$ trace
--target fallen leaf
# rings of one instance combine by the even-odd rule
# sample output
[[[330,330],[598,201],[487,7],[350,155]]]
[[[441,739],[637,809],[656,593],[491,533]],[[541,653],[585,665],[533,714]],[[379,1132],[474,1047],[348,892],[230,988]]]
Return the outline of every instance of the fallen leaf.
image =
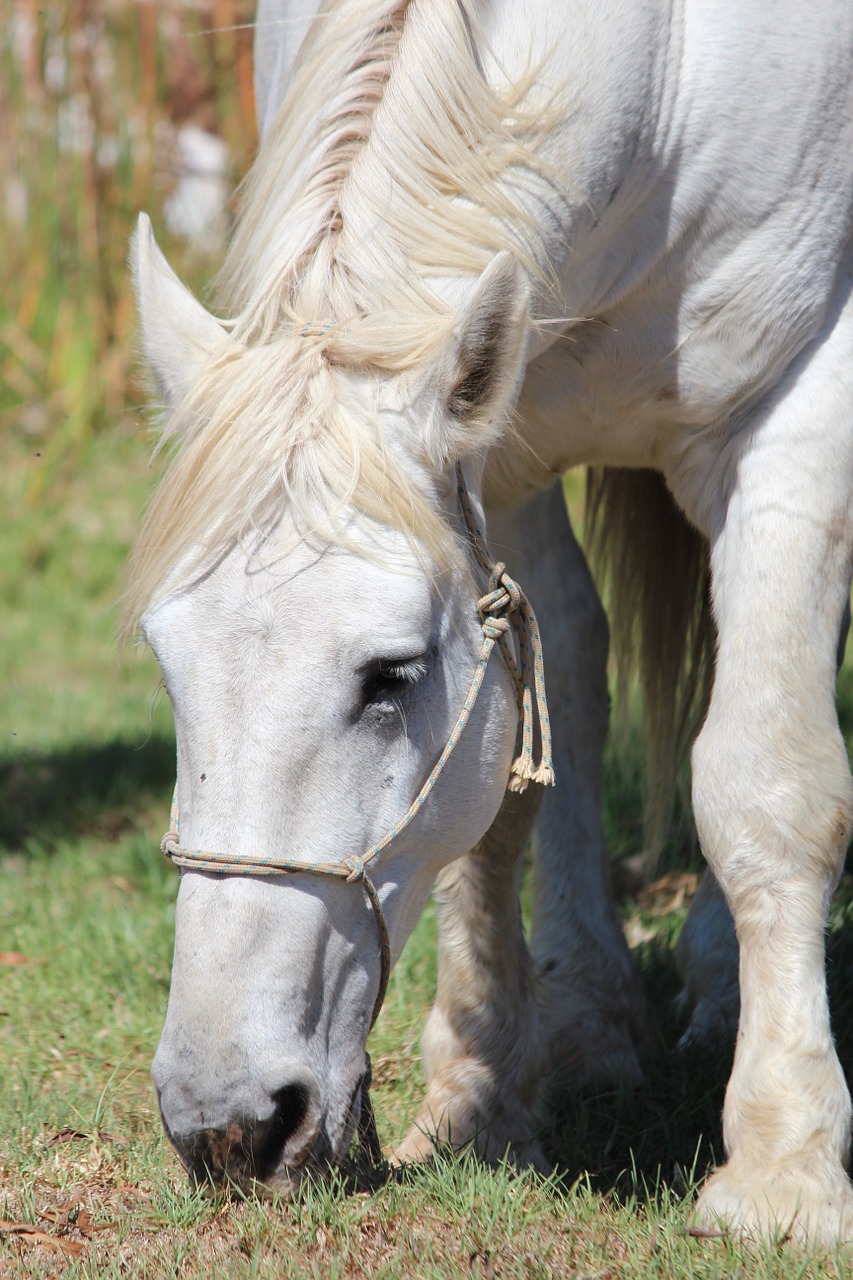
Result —
[[[66,1126],[52,1135],[48,1140],[48,1145],[54,1145],[67,1142],[76,1141],[88,1141],[93,1137],[89,1133],[77,1130],[70,1126]]]
[[[18,967],[29,963],[29,958],[21,952],[15,951],[0,951],[0,966]]]
[[[54,1224],[59,1227],[62,1232],[72,1229],[90,1238],[95,1229],[86,1206],[82,1204],[79,1196],[76,1196],[66,1204],[55,1207],[48,1206],[39,1211],[38,1215],[40,1219]]]
[[[637,917],[627,920],[624,931],[629,948],[636,948],[657,937],[657,930],[642,923]]]
[[[41,1245],[54,1251],[76,1256],[83,1252],[86,1247],[85,1243],[51,1236],[32,1224],[24,1223],[17,1223],[5,1220],[0,1220],[0,1234],[13,1235],[23,1243],[33,1245]]]
[[[397,1082],[400,1077],[400,1070],[397,1058],[389,1054],[378,1058],[373,1062],[372,1071],[372,1081],[375,1086],[388,1086]]]
[[[96,1136],[99,1142],[108,1143],[122,1147],[128,1146],[130,1142],[129,1137],[116,1135],[98,1129]]]
[[[638,906],[655,916],[667,914],[672,911],[681,909],[692,900],[698,890],[699,876],[695,873],[684,873],[670,872],[644,887],[636,895]]]
[[[691,1224],[686,1228],[687,1235],[699,1239],[717,1239],[726,1238],[729,1233],[725,1230],[717,1228],[705,1227],[699,1224]]]
[[[80,1205],[80,1198],[76,1198],[64,1206],[54,1207],[49,1206],[39,1211],[38,1216],[43,1220],[63,1225],[67,1225],[75,1211]]]
[[[111,1144],[118,1146],[128,1146],[130,1141],[127,1137],[115,1135],[105,1131],[98,1130],[93,1133],[77,1130],[70,1126],[66,1126],[52,1135],[47,1141],[48,1145],[57,1145],[62,1143],[78,1141],[88,1141]]]

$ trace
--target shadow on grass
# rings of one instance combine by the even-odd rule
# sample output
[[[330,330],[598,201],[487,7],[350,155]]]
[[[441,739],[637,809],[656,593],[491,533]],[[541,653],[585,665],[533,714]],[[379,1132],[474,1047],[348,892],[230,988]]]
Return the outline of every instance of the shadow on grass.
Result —
[[[89,742],[72,745],[61,751],[0,757],[0,853],[52,852],[59,840],[89,834],[104,839],[114,839],[135,825],[134,817],[154,798],[166,809],[175,773],[175,747],[173,738],[157,736],[139,744],[120,740],[94,745]]]
[[[642,1087],[594,1091],[552,1090],[549,1100],[550,1121],[542,1139],[548,1155],[570,1183],[580,1176],[588,1177],[593,1190],[643,1200],[654,1195],[659,1186],[667,1186],[680,1195],[713,1164],[723,1157],[721,1113],[725,1085],[732,1063],[733,1043],[724,1039],[709,1049],[680,1052],[675,1048],[685,1025],[673,1004],[681,986],[671,949],[646,944],[639,959],[649,1002],[649,1041],[642,1061],[646,1079]]]
[[[650,1030],[649,1045],[643,1059],[645,1082],[643,1088],[580,1093],[567,1090],[551,1099],[551,1120],[542,1138],[549,1158],[564,1172],[567,1183],[587,1175],[594,1190],[615,1195],[618,1199],[646,1201],[665,1186],[680,1196],[725,1158],[721,1117],[725,1089],[732,1066],[734,1043],[724,1037],[712,1044],[680,1052],[676,1047],[685,1025],[674,1003],[681,986],[672,949],[654,943],[643,946],[639,960],[649,1002]],[[827,942],[827,971],[829,998],[836,1048],[850,1088],[853,1084],[853,877],[846,876],[837,894]]]

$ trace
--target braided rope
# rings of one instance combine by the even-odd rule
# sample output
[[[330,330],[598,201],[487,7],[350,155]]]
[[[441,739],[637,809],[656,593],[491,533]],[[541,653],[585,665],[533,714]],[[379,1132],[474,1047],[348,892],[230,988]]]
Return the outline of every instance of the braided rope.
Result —
[[[554,783],[550,726],[545,694],[541,639],[535,614],[517,583],[507,573],[504,565],[491,559],[467,492],[461,467],[457,464],[457,489],[461,508],[476,559],[489,580],[487,593],[477,602],[483,636],[481,651],[464,703],[441,754],[412,804],[395,826],[360,856],[352,855],[339,862],[308,862],[285,859],[277,855],[254,855],[184,848],[180,842],[180,820],[177,785],[173,797],[169,829],[161,843],[162,852],[180,867],[223,874],[264,876],[295,872],[332,876],[362,886],[372,909],[379,936],[381,965],[380,980],[369,1027],[374,1027],[386,993],[392,967],[388,926],[376,887],[366,870],[368,864],[406,829],[419,812],[438,781],[467,724],[485,678],[489,659],[497,644],[516,688],[521,726],[520,751],[512,765],[507,789],[522,792],[531,780],[548,786]],[[533,710],[534,696],[538,713],[541,754],[538,766],[533,764]],[[512,627],[518,640],[520,660],[516,662],[509,636]],[[531,653],[533,678],[531,685]]]
[[[507,638],[502,639],[501,651],[508,669],[514,680],[519,698],[521,729],[521,749],[512,766],[508,790],[524,791],[530,780],[545,785],[554,785],[551,728],[545,692],[543,652],[538,623],[532,607],[519,586],[508,574],[503,563],[493,561],[471,503],[460,464],[457,464],[457,494],[473,550],[482,570],[489,575],[490,594],[479,601],[477,606],[482,615],[486,602],[495,597],[508,612],[518,640],[520,661],[517,665]],[[538,766],[533,762],[533,707],[534,697],[538,716],[541,751]],[[532,685],[530,680],[531,657],[533,674]]]

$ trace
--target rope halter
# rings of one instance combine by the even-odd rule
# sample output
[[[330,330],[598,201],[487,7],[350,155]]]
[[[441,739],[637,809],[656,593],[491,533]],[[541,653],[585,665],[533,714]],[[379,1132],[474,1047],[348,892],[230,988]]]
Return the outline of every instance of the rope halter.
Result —
[[[554,783],[550,726],[545,694],[541,639],[535,615],[519,585],[508,574],[503,563],[492,561],[468,494],[461,467],[457,464],[457,494],[474,556],[488,579],[488,591],[477,602],[483,638],[481,651],[465,700],[441,755],[405,815],[379,841],[360,855],[349,856],[338,862],[299,862],[276,855],[246,855],[232,852],[188,849],[181,844],[177,785],[173,798],[170,828],[161,842],[161,851],[180,867],[223,874],[263,876],[297,873],[331,876],[362,887],[370,903],[379,936],[381,963],[380,980],[369,1027],[373,1028],[383,1003],[391,971],[391,957],[388,926],[375,884],[366,870],[371,862],[409,827],[437,783],[469,719],[486,675],[488,660],[497,645],[500,650],[517,692],[520,736],[508,783],[508,791],[524,792],[530,780],[547,786]],[[533,760],[534,702],[536,707],[541,748],[538,765]],[[515,632],[520,656],[516,663],[509,632]]]

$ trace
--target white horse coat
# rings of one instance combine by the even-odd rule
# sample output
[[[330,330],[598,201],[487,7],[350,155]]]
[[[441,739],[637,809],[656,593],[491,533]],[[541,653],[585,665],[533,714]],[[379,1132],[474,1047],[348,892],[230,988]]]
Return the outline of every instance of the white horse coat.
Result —
[[[531,1134],[539,1074],[570,1059],[579,1077],[637,1072],[642,999],[609,897],[600,820],[600,750],[606,728],[606,626],[552,480],[579,463],[655,468],[709,545],[718,650],[711,708],[693,751],[694,806],[702,847],[732,910],[740,946],[741,1026],[723,1117],[728,1160],[705,1184],[696,1213],[750,1235],[785,1230],[818,1242],[853,1237],[853,1192],[845,1174],[851,1107],[828,1027],[821,934],[850,833],[853,787],[834,711],[834,656],[853,566],[853,312],[850,247],[853,182],[853,15],[848,4],[682,3],[513,4],[450,0],[333,0],[321,8],[265,0],[257,29],[258,106],[264,137],[225,277],[233,322],[223,327],[178,285],[143,225],[134,252],[144,344],[182,449],[140,540],[132,603],[160,660],[177,718],[183,844],[315,860],[360,851],[405,813],[447,736],[476,657],[471,571],[440,531],[459,528],[452,475],[459,458],[489,514],[489,530],[540,612],[552,701],[558,785],[539,818],[536,917],[529,964],[514,900],[518,860],[537,806],[531,792],[502,799],[515,731],[514,697],[504,672],[493,670],[448,773],[376,880],[397,955],[438,873],[442,928],[440,989],[425,1038],[428,1096],[400,1155],[423,1155],[434,1135],[539,1162]],[[235,878],[190,871],[181,880],[171,1001],[154,1069],[165,1124],[189,1168],[280,1185],[342,1156],[360,1114],[367,1022],[378,980],[375,933],[362,895],[310,877]]]

